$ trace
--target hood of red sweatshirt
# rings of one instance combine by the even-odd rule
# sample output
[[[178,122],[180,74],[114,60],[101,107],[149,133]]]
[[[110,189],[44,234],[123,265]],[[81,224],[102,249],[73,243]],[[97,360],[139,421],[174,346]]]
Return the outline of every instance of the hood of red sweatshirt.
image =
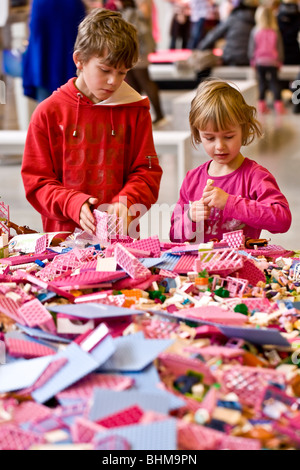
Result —
[[[119,106],[133,107],[143,107],[150,110],[150,103],[148,97],[143,97],[125,82],[123,82],[119,89],[109,98],[96,104],[94,103],[75,86],[76,78],[71,78],[68,82],[53,93],[52,98],[55,100],[64,101],[71,106],[76,107],[76,121],[73,136],[77,137],[77,131],[80,107],[88,107],[91,111],[94,107],[96,113],[99,106],[100,107],[106,107],[111,108],[110,117],[111,117],[112,135],[114,135],[115,129],[113,109]]]

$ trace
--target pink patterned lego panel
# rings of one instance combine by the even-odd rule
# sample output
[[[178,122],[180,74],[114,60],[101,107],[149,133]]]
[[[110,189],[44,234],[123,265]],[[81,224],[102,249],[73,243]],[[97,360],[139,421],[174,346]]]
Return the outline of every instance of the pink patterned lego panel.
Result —
[[[4,296],[5,295],[0,295],[0,311],[17,322],[23,325],[25,325],[26,324],[23,318],[19,313],[19,309],[22,304],[22,302],[13,300],[12,298]]]
[[[194,266],[196,261],[197,261],[197,255],[185,254],[181,256],[178,262],[174,267],[173,270],[176,273],[181,274],[185,274],[189,272],[194,270]]]
[[[22,357],[26,359],[29,359],[38,357],[42,357],[50,355],[54,355],[57,353],[53,349],[36,342],[19,339],[10,337],[11,338],[7,338],[5,343],[9,354],[13,357]]]
[[[96,237],[99,241],[104,242],[109,242],[113,240],[117,240],[123,237],[123,222],[122,218],[120,218],[113,214],[111,215],[105,212],[97,211],[99,210],[94,210],[93,213],[96,223]]]
[[[74,271],[87,263],[96,259],[97,255],[94,248],[90,247],[91,248],[81,249],[83,250],[75,249],[67,253],[61,255],[57,255],[53,261],[40,271],[37,273],[37,277],[45,281],[51,281],[65,273]]]
[[[134,279],[138,279],[146,277],[151,275],[151,271],[144,267],[144,265],[133,255],[124,247],[120,244],[117,244],[115,248],[115,256],[117,263],[130,277]]]
[[[49,246],[49,238],[47,234],[45,234],[37,240],[35,248],[35,253],[38,254],[44,253]]]
[[[40,444],[45,442],[45,441],[42,435],[25,430],[20,429],[20,428],[13,424],[9,424],[0,426],[0,450],[27,450],[35,444]]]
[[[31,327],[35,327],[37,326],[42,327],[46,327],[50,331],[54,333],[56,332],[56,328],[52,316],[39,300],[37,298],[23,304],[19,309],[18,313],[23,319],[27,326]]]
[[[240,269],[238,271],[238,276],[249,281],[249,284],[254,287],[260,282],[265,282],[266,280],[265,274],[258,268],[252,260],[244,258],[244,266]]]
[[[9,205],[7,205],[3,202],[0,202],[0,231],[1,231],[9,236],[10,236],[10,230],[8,226],[6,225],[5,221],[9,221]]]
[[[204,251],[199,252],[199,256],[195,263],[195,269],[198,273],[206,269],[210,273],[222,273],[222,275],[228,275],[233,272],[237,270],[242,268],[244,264],[244,260],[242,256],[233,249],[220,249],[216,250]]]
[[[223,234],[223,240],[221,241],[225,241],[228,244],[230,248],[234,248],[237,249],[244,245],[245,241],[243,230],[239,230],[239,231],[230,232],[226,233]]]
[[[255,407],[258,399],[263,392],[266,386],[271,382],[275,382],[281,385],[286,385],[286,378],[284,374],[272,369],[264,369],[242,366],[233,366],[229,369],[224,371],[221,382],[223,387],[229,392],[234,392],[242,403],[248,406]]]

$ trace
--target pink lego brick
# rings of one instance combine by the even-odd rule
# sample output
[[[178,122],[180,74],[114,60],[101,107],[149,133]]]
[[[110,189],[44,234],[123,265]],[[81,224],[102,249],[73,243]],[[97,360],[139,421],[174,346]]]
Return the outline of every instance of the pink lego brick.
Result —
[[[241,403],[251,407],[255,407],[257,403],[258,397],[260,397],[269,382],[275,382],[281,385],[286,385],[286,376],[278,371],[271,369],[263,369],[236,365],[227,370],[225,370],[221,379],[221,383],[227,392],[233,392],[238,396]]]
[[[45,234],[39,238],[36,243],[35,249],[35,253],[38,254],[44,253],[49,246],[49,238],[47,234]]]
[[[171,278],[175,279],[178,275],[178,274],[168,270],[161,269],[159,272],[160,276],[164,277],[165,278]]]
[[[231,249],[232,248],[237,249],[244,245],[245,239],[244,235],[243,230],[239,230],[237,231],[225,233],[223,235],[223,240],[221,241],[225,241]]]
[[[95,423],[106,428],[114,428],[119,427],[126,426],[139,423],[143,416],[144,411],[137,406],[134,406],[127,408],[109,416],[105,417]]]
[[[196,353],[198,353],[206,359],[208,360],[214,357],[220,357],[223,359],[233,359],[238,358],[244,355],[245,351],[243,349],[235,348],[231,348],[220,346],[216,346],[212,345],[214,346],[209,346],[201,348],[200,349],[192,346],[185,348],[185,350]]]
[[[30,359],[34,358],[47,356],[51,355],[55,355],[57,353],[53,349],[38,343],[31,341],[24,340],[10,337],[11,338],[6,338],[5,342],[9,355],[13,357],[18,357],[16,358],[22,357],[26,359]]]
[[[112,240],[117,240],[123,237],[123,223],[122,219],[113,214],[111,215],[105,212],[97,211],[99,210],[94,210],[93,213],[96,223],[96,237],[99,241],[104,242],[109,242]]]
[[[136,249],[150,252],[150,257],[160,257],[161,253],[160,243],[159,239],[157,235],[151,237],[133,242],[131,246],[132,249]]]
[[[8,234],[9,237],[10,235],[10,228],[6,225],[5,221],[9,221],[9,205],[5,204],[4,202],[0,202],[0,228],[3,233]]]
[[[163,353],[159,355],[159,360],[162,365],[166,367],[168,371],[175,374],[177,376],[186,374],[190,370],[203,374],[203,382],[209,385],[211,385],[217,381],[215,376],[212,373],[208,366],[207,367],[204,363],[197,359],[185,357],[172,353]]]
[[[231,273],[240,269],[244,266],[244,260],[242,256],[233,249],[220,249],[216,250],[204,251],[199,252],[199,256],[195,263],[195,271],[200,272],[206,269],[209,273],[213,274],[217,274],[228,275]]]
[[[84,263],[95,260],[97,256],[93,247],[90,247],[82,250],[77,249],[73,249],[72,251],[60,255],[56,255],[55,259],[44,268],[37,273],[37,277],[47,282],[53,280],[61,275],[69,272],[71,274],[74,270],[80,268]]]
[[[196,261],[197,261],[197,255],[186,254],[181,256],[178,262],[174,267],[173,270],[176,273],[181,274],[185,274],[189,272],[194,270],[194,266]]]
[[[230,297],[243,297],[244,294],[247,288],[249,282],[247,279],[230,277],[231,276],[227,276],[226,281],[226,288],[229,292],[230,293]]]
[[[265,274],[258,268],[252,260],[248,259],[244,259],[244,266],[241,268],[237,270],[237,275],[241,278],[246,279],[248,280],[250,285],[255,286],[253,287],[257,286],[258,282],[265,282],[266,280]]]
[[[75,399],[79,398],[86,399],[92,399],[95,388],[99,388],[110,389],[116,391],[121,391],[126,390],[131,388],[134,382],[131,378],[115,374],[94,374],[92,373],[72,386],[61,392],[57,396],[58,399]]]
[[[23,325],[25,325],[26,324],[22,316],[20,315],[19,310],[21,303],[14,300],[9,297],[3,296],[5,295],[0,295],[0,311],[17,322]]]
[[[262,446],[261,442],[258,440],[239,437],[223,434],[222,437],[218,450],[233,450],[231,451],[237,450],[252,451],[261,450]]]
[[[26,401],[21,403],[14,409],[13,414],[13,422],[16,424],[21,424],[31,422],[38,419],[45,419],[49,418],[52,414],[52,410],[50,410],[47,406],[31,401]]]
[[[85,418],[80,417],[75,419],[74,423],[71,427],[71,432],[72,438],[74,443],[87,443],[92,442],[96,435],[106,430],[107,429]]]
[[[218,306],[212,305],[207,306],[195,307],[180,310],[180,316],[187,318],[193,319],[193,318],[201,320],[215,323],[228,325],[235,326],[243,326],[247,321],[247,317],[244,315],[239,313],[226,310]]]
[[[31,327],[42,326],[46,326],[48,330],[52,332],[56,332],[56,327],[53,320],[52,316],[39,300],[37,298],[25,303],[18,309],[18,313],[25,322],[27,326]]]
[[[195,449],[200,450],[215,450],[219,447],[221,440],[222,435],[217,431],[201,426],[197,424],[186,423],[178,419],[177,431],[178,445],[181,450],[191,450]]]
[[[185,423],[183,421],[179,421],[178,428],[178,435],[179,447],[184,450],[192,450],[194,449],[201,450],[261,450],[261,445],[260,441],[253,439],[249,439],[225,435],[227,434],[197,424]]]
[[[144,267],[142,263],[124,247],[120,244],[117,244],[115,248],[115,256],[117,263],[131,278],[136,279],[144,278],[147,276],[151,277],[151,271]]]
[[[47,252],[49,253],[37,254],[19,255],[1,259],[1,263],[6,264],[10,266],[14,266],[18,265],[27,264],[33,262],[34,262],[38,259],[42,261],[46,259],[51,260],[57,256],[58,256],[57,253],[51,252]]]
[[[44,437],[36,433],[31,432],[27,430],[23,430],[19,428],[13,424],[8,424],[0,426],[0,450],[28,450],[32,446],[37,444],[41,444],[45,442]]]
[[[272,303],[266,298],[245,298],[241,299],[235,298],[237,299],[224,299],[224,304],[225,302],[226,306],[232,310],[239,304],[241,303],[245,304],[248,308],[250,312],[257,310],[262,311],[267,313],[271,313],[275,310],[279,308],[277,304]]]
[[[124,277],[124,273],[120,271],[112,272],[87,271],[76,275],[68,276],[51,282],[49,285],[59,287],[66,290],[79,289],[83,286],[105,283],[119,279]]]
[[[132,449],[128,441],[124,438],[120,436],[114,435],[116,436],[109,436],[105,438],[98,437],[97,439],[93,441],[94,446],[94,450],[128,450]]]

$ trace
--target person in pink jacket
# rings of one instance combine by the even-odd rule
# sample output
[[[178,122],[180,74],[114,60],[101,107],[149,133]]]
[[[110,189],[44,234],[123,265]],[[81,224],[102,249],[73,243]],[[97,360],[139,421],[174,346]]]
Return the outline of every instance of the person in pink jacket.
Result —
[[[221,240],[224,233],[243,229],[245,237],[258,239],[262,230],[266,230],[272,233],[284,233],[289,230],[291,223],[291,214],[287,200],[281,192],[273,175],[266,169],[252,160],[243,156],[241,152],[241,147],[250,143],[257,137],[261,137],[261,127],[256,118],[256,108],[248,105],[239,91],[224,81],[209,79],[199,85],[196,96],[192,102],[190,114],[190,122],[193,144],[202,143],[205,151],[209,157],[209,161],[188,172],[181,187],[180,196],[172,215],[171,222],[170,239],[175,242],[207,242],[213,239]]]
[[[283,43],[277,20],[271,8],[262,5],[256,10],[255,17],[256,25],[253,29],[250,35],[248,47],[248,52],[250,63],[256,69],[259,88],[259,93],[258,110],[263,114],[270,112],[266,102],[266,96],[268,89],[272,89],[275,111],[279,114],[285,114],[284,104],[281,98],[281,86],[278,74],[279,69],[284,61],[284,50]]]

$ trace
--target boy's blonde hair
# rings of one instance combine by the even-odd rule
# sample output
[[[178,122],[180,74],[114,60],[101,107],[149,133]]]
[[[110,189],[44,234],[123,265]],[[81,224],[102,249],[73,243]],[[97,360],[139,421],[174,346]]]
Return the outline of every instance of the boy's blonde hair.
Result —
[[[129,70],[137,63],[139,54],[136,28],[131,24],[125,21],[120,13],[104,9],[95,9],[88,15],[85,18],[79,25],[77,38],[75,43],[74,50],[78,55],[83,63],[87,63],[93,56],[101,57],[105,57],[108,64],[114,67],[124,67]]]
[[[201,143],[200,135],[200,131],[204,131],[211,125],[215,132],[225,131],[236,126],[241,126],[242,130],[242,145],[247,145],[251,143],[255,137],[259,137],[262,135],[261,126],[256,117],[256,108],[248,105],[239,91],[228,83],[224,81],[216,79],[207,79],[200,84],[195,97],[192,102],[189,118],[192,135],[192,140],[194,145]]]
[[[255,17],[256,27],[259,29],[271,29],[278,30],[278,23],[272,9],[269,7],[261,5],[257,9],[255,13]]]

